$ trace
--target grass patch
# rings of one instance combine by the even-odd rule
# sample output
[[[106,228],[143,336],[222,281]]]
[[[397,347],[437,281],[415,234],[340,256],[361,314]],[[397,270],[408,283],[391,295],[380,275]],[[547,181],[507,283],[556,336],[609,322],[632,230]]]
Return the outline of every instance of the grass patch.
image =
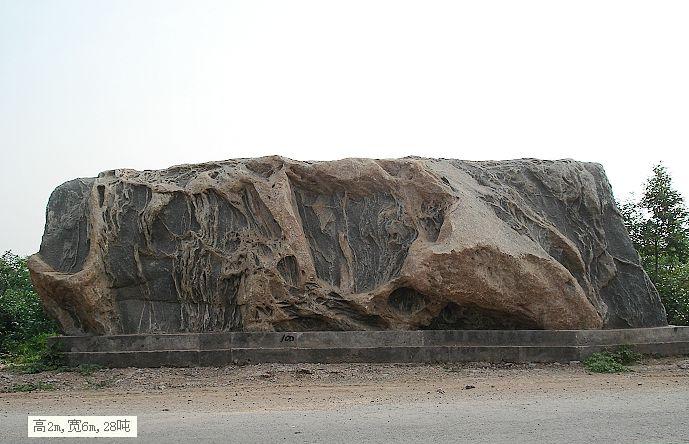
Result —
[[[595,353],[588,357],[584,362],[584,366],[588,371],[596,373],[618,373],[630,371],[628,366],[637,363],[642,359],[642,355],[628,346],[621,346],[614,352],[607,351]]]
[[[103,367],[97,364],[81,364],[77,367],[73,369],[83,376],[90,376],[97,371],[102,369]]]
[[[31,391],[50,391],[55,390],[55,386],[50,383],[39,382],[35,383],[14,384],[8,389],[3,391],[6,393],[33,392]]]

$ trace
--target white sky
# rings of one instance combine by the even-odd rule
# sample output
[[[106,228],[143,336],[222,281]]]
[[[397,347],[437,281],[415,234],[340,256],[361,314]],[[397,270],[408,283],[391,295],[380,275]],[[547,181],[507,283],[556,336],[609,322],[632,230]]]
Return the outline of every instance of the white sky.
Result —
[[[414,1],[141,1],[58,1],[0,0],[0,249],[25,254],[37,251],[43,230],[45,205],[52,189],[69,178],[93,176],[104,170],[121,167],[152,169],[183,163],[277,154],[303,160],[416,155],[481,160],[525,157],[570,158],[603,163],[618,198],[639,190],[653,163],[664,160],[681,192],[689,197],[689,177],[685,173],[689,140],[689,1]]]

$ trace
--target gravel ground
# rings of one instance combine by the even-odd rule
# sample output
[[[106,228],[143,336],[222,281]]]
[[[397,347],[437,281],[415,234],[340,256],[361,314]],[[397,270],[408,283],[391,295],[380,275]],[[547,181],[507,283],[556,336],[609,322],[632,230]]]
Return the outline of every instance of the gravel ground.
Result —
[[[314,384],[331,384],[341,386],[383,383],[402,386],[406,384],[454,383],[461,379],[469,385],[490,381],[501,386],[504,380],[519,380],[525,389],[539,386],[541,376],[547,376],[549,381],[566,381],[571,377],[591,384],[604,383],[616,383],[629,380],[660,379],[672,380],[689,377],[689,359],[661,359],[649,359],[640,364],[631,367],[632,372],[615,375],[590,374],[579,362],[573,362],[568,365],[556,364],[502,364],[476,363],[435,365],[403,364],[267,364],[219,367],[97,369],[87,376],[76,371],[66,372],[51,371],[34,374],[23,374],[0,367],[0,392],[10,392],[13,386],[24,384],[50,384],[55,392],[88,391],[107,391],[119,393],[139,392],[155,393],[173,389],[208,389],[224,387],[266,387],[288,385],[299,387]]]
[[[0,369],[0,391],[7,391],[19,384],[50,384],[54,389],[24,393],[0,393],[0,442],[19,442],[26,437],[26,414],[139,415],[139,437],[147,442],[185,442],[191,436],[202,437],[201,442],[226,442],[229,435],[237,442],[354,442],[429,441],[460,442],[467,440],[478,442],[536,441],[567,442],[607,442],[619,440],[630,442],[689,442],[689,359],[656,359],[632,367],[632,372],[608,375],[588,373],[578,362],[569,365],[537,364],[376,365],[366,364],[296,365],[270,364],[216,368],[104,369],[85,376],[76,372],[46,372],[27,376]]]

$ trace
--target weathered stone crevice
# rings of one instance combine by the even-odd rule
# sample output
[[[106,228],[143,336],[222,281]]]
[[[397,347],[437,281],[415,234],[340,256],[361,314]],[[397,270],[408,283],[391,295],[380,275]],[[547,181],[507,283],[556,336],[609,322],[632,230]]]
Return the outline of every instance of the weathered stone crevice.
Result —
[[[424,202],[422,205],[421,212],[422,216],[419,219],[429,241],[434,242],[438,240],[439,234],[444,221],[445,216],[444,215],[445,211],[443,207],[437,204]]]
[[[326,195],[293,184],[292,188],[305,235],[308,241],[318,277],[336,287],[352,288],[354,292],[363,292],[372,290],[384,282],[397,277],[408,252],[409,247],[418,235],[417,229],[404,219],[404,210],[396,199],[389,193],[381,193],[362,196],[354,196],[344,192]]]
[[[294,255],[289,255],[284,257],[279,260],[276,266],[278,271],[284,280],[287,285],[294,286],[299,286],[300,278],[299,267],[296,259]]]

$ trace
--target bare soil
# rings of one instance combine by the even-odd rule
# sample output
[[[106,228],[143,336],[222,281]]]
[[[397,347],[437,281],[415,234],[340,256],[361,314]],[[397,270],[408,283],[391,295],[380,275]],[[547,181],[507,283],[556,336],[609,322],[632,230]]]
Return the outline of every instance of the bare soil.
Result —
[[[538,392],[559,393],[574,391],[581,393],[599,390],[623,390],[631,386],[648,388],[676,386],[685,389],[689,388],[689,361],[685,358],[647,359],[631,368],[630,372],[615,374],[592,374],[576,361],[568,365],[552,364],[492,364],[484,363],[429,365],[401,364],[269,364],[221,367],[100,369],[87,376],[76,372],[46,372],[35,374],[20,374],[6,369],[0,369],[0,393],[6,404],[26,399],[72,399],[97,397],[108,403],[116,403],[124,399],[138,399],[140,394],[174,403],[178,397],[185,403],[193,403],[195,395],[203,397],[207,403],[216,399],[224,404],[228,399],[235,411],[282,409],[296,404],[303,408],[315,409],[367,402],[418,402],[451,397],[474,397],[505,398]],[[27,393],[10,393],[14,387],[25,384],[48,386],[52,390],[38,390]]]
[[[289,442],[377,443],[384,442],[479,442],[483,443],[550,442],[559,444],[625,442],[685,442],[689,432],[689,359],[651,359],[632,367],[632,371],[618,374],[591,374],[581,365],[531,364],[381,365],[359,364],[318,365],[258,365],[215,368],[102,369],[85,376],[77,372],[47,372],[30,375],[0,369],[0,442],[33,442],[26,437],[27,415],[137,415],[139,423],[139,442],[187,443],[191,440],[213,443],[240,442],[248,443]],[[52,385],[52,390],[6,393],[19,384]],[[78,438],[57,438],[62,442],[84,442]]]

